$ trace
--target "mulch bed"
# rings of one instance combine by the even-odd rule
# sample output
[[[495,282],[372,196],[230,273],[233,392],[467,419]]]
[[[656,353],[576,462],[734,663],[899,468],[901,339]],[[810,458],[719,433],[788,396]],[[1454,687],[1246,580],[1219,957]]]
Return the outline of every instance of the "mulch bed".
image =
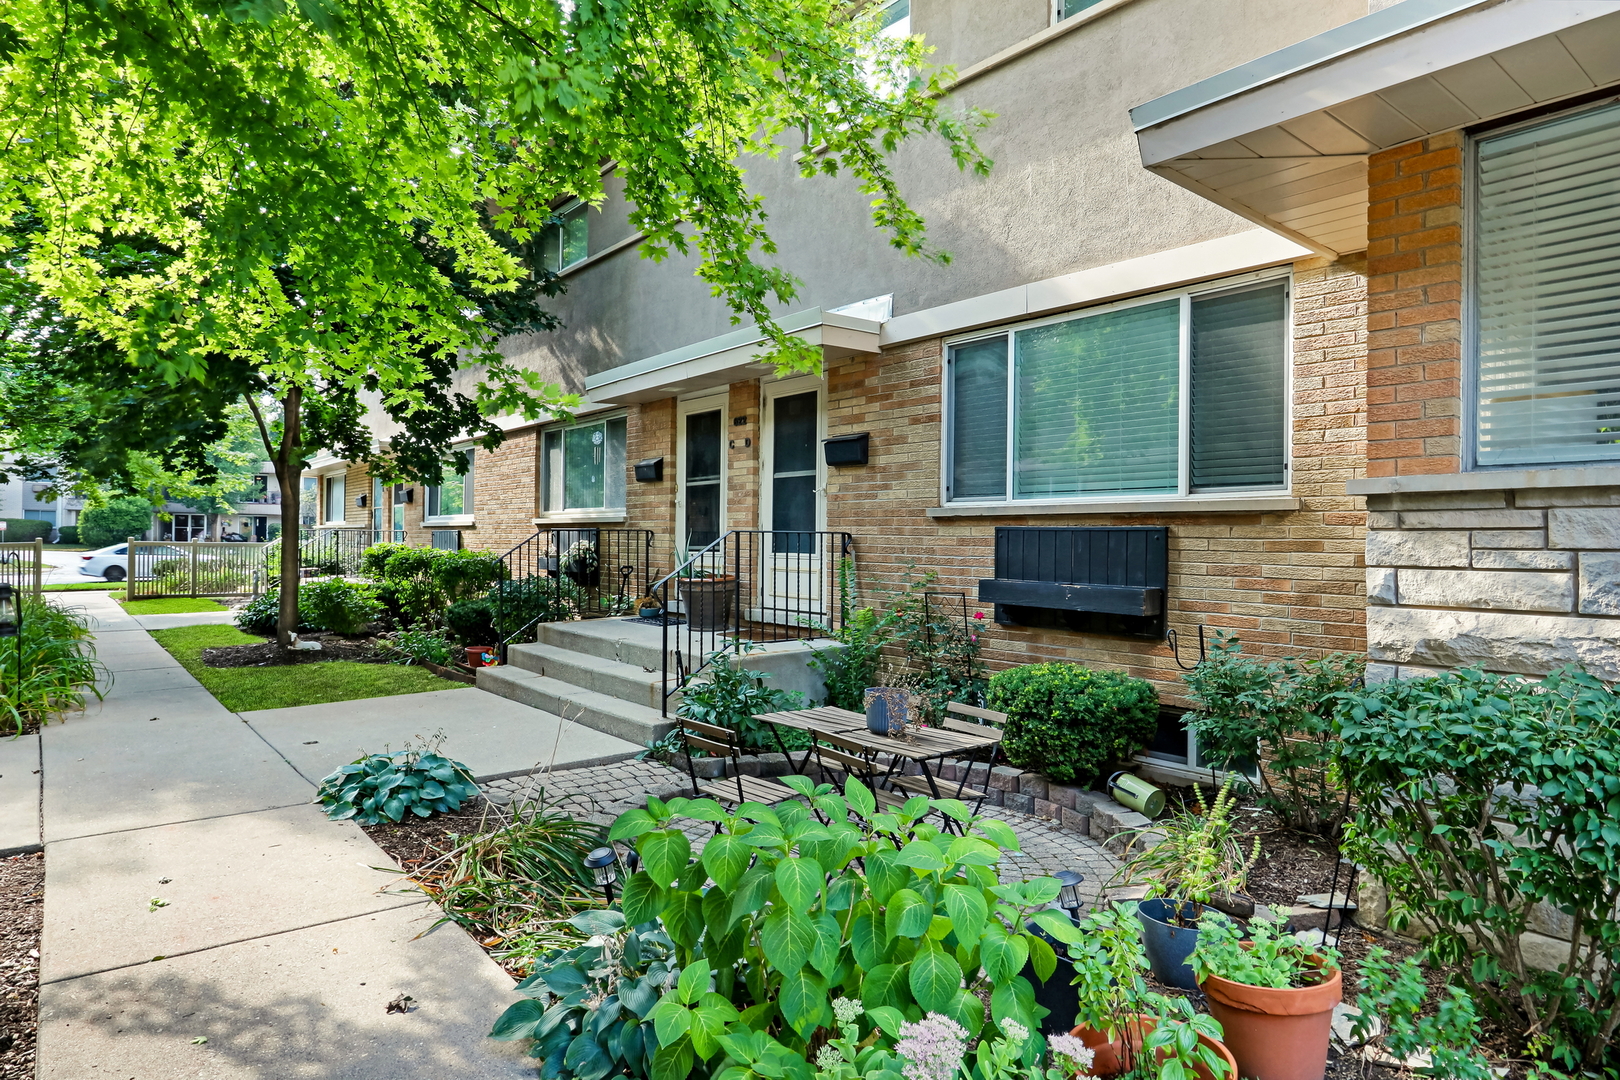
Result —
[[[42,852],[0,859],[0,1080],[24,1080],[35,1076],[35,1048],[37,1027],[39,954],[43,913],[44,859]]]
[[[493,810],[486,816],[486,801],[481,798],[470,799],[457,811],[438,814],[426,819],[410,815],[397,824],[387,822],[362,827],[363,831],[407,872],[420,865],[452,849],[451,833],[462,839],[497,824]]]
[[[278,666],[335,661],[353,661],[367,663],[386,663],[376,638],[347,639],[336,635],[300,634],[301,640],[318,640],[323,647],[319,650],[282,650],[273,639],[257,644],[206,648],[201,651],[201,659],[205,665],[216,668],[231,668],[265,666]]]

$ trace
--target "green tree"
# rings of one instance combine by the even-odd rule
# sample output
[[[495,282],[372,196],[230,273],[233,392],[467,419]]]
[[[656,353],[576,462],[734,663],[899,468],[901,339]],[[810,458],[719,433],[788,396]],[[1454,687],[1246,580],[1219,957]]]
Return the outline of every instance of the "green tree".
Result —
[[[99,506],[88,507],[82,512],[79,525],[81,542],[92,548],[107,546],[144,534],[151,526],[152,507],[146,499],[135,496],[123,496]]]
[[[840,0],[671,0],[404,0],[382,5],[350,0],[12,0],[0,25],[0,215],[38,215],[28,243],[28,274],[69,316],[109,343],[112,355],[173,387],[195,382],[211,404],[273,397],[280,414],[256,417],[281,489],[283,513],[297,520],[298,476],[307,449],[324,444],[350,457],[370,458],[358,394],[420,425],[381,467],[436,482],[452,416],[433,423],[432,388],[443,394],[457,368],[475,369],[468,417],[566,410],[570,400],[499,354],[503,300],[556,286],[528,269],[535,237],[563,198],[601,202],[603,162],[616,162],[648,258],[695,250],[701,276],[744,319],[763,325],[787,364],[811,363],[809,350],[770,320],[770,306],[794,298],[794,279],[773,257],[763,201],[745,185],[745,157],[781,154],[785,134],[803,175],[851,173],[870,198],[873,219],[902,251],[928,254],[922,220],[902,198],[888,159],[900,142],[923,132],[941,135],[961,168],[988,169],[972,138],[983,118],[943,108],[944,73],[921,74],[921,43],[879,37],[875,19]],[[283,545],[281,640],[296,626],[297,545]],[[498,442],[488,422],[461,426]]]

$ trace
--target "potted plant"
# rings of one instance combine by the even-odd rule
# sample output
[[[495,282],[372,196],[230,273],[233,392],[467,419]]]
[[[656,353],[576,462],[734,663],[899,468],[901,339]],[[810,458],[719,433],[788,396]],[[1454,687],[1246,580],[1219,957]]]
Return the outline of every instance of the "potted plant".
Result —
[[[1220,1021],[1243,1076],[1264,1080],[1320,1080],[1326,1068],[1333,1008],[1342,1000],[1342,979],[1336,950],[1305,944],[1284,930],[1287,910],[1274,907],[1271,920],[1257,919],[1248,924],[1253,940],[1245,941],[1237,923],[1218,913],[1211,913],[1201,925],[1199,943],[1190,959],[1214,1015]]]
[[[1069,1035],[1091,1053],[1091,1071],[1095,1076],[1148,1080],[1164,1075],[1167,1063],[1177,1061],[1184,1076],[1207,1080],[1238,1080],[1238,1065],[1223,1043],[1222,1027],[1212,1016],[1195,1013],[1190,1002],[1150,991],[1140,973],[1148,967],[1140,922],[1127,904],[1096,909],[1081,922],[1079,941],[1067,946],[1077,992],[1075,1026]]]
[[[695,565],[683,550],[677,556],[677,579],[690,630],[711,631],[730,629],[732,625],[734,600],[738,578],[731,574],[718,574]]]
[[[592,587],[598,584],[600,576],[599,555],[596,546],[592,541],[582,539],[569,546],[560,557],[558,561],[559,570],[568,578],[583,587]]]
[[[642,618],[655,619],[662,615],[662,606],[656,597],[649,595],[637,599],[635,606],[638,616]]]
[[[1206,803],[1200,788],[1194,788],[1198,811],[1185,809],[1143,831],[1160,834],[1159,842],[1129,858],[1110,884],[1146,883],[1149,890],[1137,906],[1146,950],[1154,975],[1168,984],[1189,991],[1197,988],[1196,979],[1187,959],[1197,945],[1199,922],[1207,906],[1252,912],[1252,902],[1243,896],[1247,873],[1260,854],[1258,837],[1247,855],[1238,840],[1231,814],[1236,800],[1230,793],[1236,774],[1230,772],[1212,802]]]

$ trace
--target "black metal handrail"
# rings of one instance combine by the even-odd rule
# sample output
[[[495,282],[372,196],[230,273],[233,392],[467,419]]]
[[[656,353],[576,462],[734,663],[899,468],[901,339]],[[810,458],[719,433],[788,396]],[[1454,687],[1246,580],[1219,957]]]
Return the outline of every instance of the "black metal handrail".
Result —
[[[648,592],[660,606],[663,629],[663,715],[668,716],[670,699],[707,666],[715,652],[740,651],[746,643],[767,643],[804,638],[843,628],[848,617],[837,581],[841,562],[854,559],[854,536],[841,531],[732,530],[681,561],[674,571],[653,583]]]
[[[505,663],[509,645],[530,640],[535,627],[542,622],[579,618],[600,618],[631,614],[636,600],[648,594],[652,568],[652,530],[572,527],[539,530],[500,557],[507,570],[507,579],[493,591],[499,649]]]

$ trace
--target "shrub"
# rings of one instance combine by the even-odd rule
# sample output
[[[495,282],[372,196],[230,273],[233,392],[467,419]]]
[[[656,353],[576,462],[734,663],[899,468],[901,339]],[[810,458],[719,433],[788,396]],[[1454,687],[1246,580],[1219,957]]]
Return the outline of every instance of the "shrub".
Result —
[[[138,538],[150,530],[153,510],[150,503],[141,498],[129,496],[115,499],[102,506],[86,508],[80,515],[79,532],[83,542],[91,548],[99,548],[122,542],[133,536]]]
[[[1003,1029],[1010,1020],[1034,1031],[1045,1010],[1036,1005],[1032,984],[1020,973],[1027,961],[1042,980],[1052,977],[1057,957],[1048,940],[1027,928],[1029,923],[1064,944],[1080,940],[1068,915],[1045,907],[1060,891],[1055,878],[1001,885],[996,871],[1004,850],[1017,850],[1017,837],[1003,821],[974,817],[960,801],[917,798],[881,814],[870,790],[852,779],[841,790],[792,775],[783,780],[805,798],[768,808],[750,802],[730,812],[711,799],[648,800],[647,810],[630,810],[615,822],[609,839],[634,841],[641,867],[623,883],[622,912],[631,926],[660,919],[682,973],[681,984],[713,985],[712,993],[664,998],[658,1022],[660,1042],[652,1064],[653,1077],[702,1076],[721,1063],[718,1018],[738,1016],[759,1039],[777,1042],[785,1059],[773,1076],[804,1076],[805,1057],[835,1023],[835,997],[860,998],[868,1010],[887,1007],[913,1019],[937,1011],[977,1036],[988,1012]],[[679,818],[715,824],[697,861]],[[959,824],[961,835],[947,834],[925,819],[942,812]]]
[[[457,600],[477,595],[504,581],[508,572],[498,556],[483,552],[410,547],[405,545],[385,543],[369,547],[361,556],[362,571],[387,586],[385,602],[401,624],[408,624],[437,619],[446,608]]]
[[[1157,726],[1157,696],[1150,683],[1115,672],[1093,670],[1070,663],[1047,663],[1010,668],[990,678],[988,686],[989,707],[1009,714],[1002,748],[1013,766],[1041,772],[1060,784],[1089,784],[1095,782],[1110,763],[1126,760],[1148,743]]]
[[[1313,660],[1266,660],[1242,654],[1237,637],[1218,634],[1209,655],[1183,678],[1198,709],[1187,715],[1188,727],[1196,734],[1202,756],[1208,761],[1227,768],[1248,767],[1261,757],[1259,804],[1271,811],[1289,828],[1329,838],[1337,837],[1343,814],[1343,794],[1328,776],[1335,745],[1333,714],[1338,695],[1362,679],[1366,659],[1341,652]]]
[[[566,579],[532,575],[524,578],[500,582],[486,596],[493,606],[496,636],[503,642],[536,622],[564,621],[574,618],[581,608],[584,594],[578,585]]]
[[[454,602],[444,613],[445,622],[451,633],[465,645],[490,645],[495,643],[494,610],[490,602],[481,598],[467,598]]]
[[[1474,998],[1460,987],[1447,986],[1442,1000],[1435,1007],[1426,1006],[1428,995],[1423,970],[1416,959],[1410,957],[1394,966],[1386,949],[1373,947],[1360,964],[1362,992],[1355,1001],[1361,1015],[1354,1022],[1356,1041],[1367,1041],[1381,1021],[1383,1033],[1380,1039],[1386,1051],[1400,1061],[1422,1052],[1430,1058],[1430,1067],[1422,1072],[1449,1080],[1495,1080],[1499,1075],[1479,1047]],[[1527,1075],[1533,1080],[1548,1076],[1548,1071],[1532,1068]]]
[[[48,540],[53,527],[50,522],[27,519],[5,518],[6,528],[0,535],[0,539],[7,543],[30,543],[37,539]]]
[[[1561,669],[1541,682],[1464,670],[1437,677],[1393,680],[1344,695],[1338,715],[1340,740],[1336,766],[1357,805],[1342,850],[1385,883],[1392,901],[1390,922],[1397,931],[1415,918],[1433,931],[1426,948],[1436,961],[1457,971],[1479,1001],[1529,1038],[1539,1032],[1553,1061],[1596,1071],[1602,1063],[1620,1025],[1620,925],[1615,918],[1620,879],[1620,697],[1598,680],[1575,669]],[[1557,972],[1534,972],[1521,940],[1535,907],[1543,903],[1568,917],[1573,942]]]
[[[443,630],[424,628],[404,628],[390,635],[385,641],[384,650],[390,663],[405,665],[427,663],[449,666],[454,651]]]
[[[238,628],[245,633],[268,636],[274,633],[279,613],[279,589],[271,588],[254,597],[237,610],[233,620]]]
[[[58,532],[59,542],[63,544],[79,544],[79,527],[76,525],[64,525],[59,527]]]
[[[15,639],[0,640],[0,733],[20,734],[29,724],[47,722],[52,715],[82,706],[87,693],[102,696],[95,685],[102,668],[96,659],[87,617],[81,611],[65,609],[47,601],[23,597],[20,608],[22,629]]]
[[[409,747],[399,752],[366,755],[324,777],[315,797],[333,820],[354,819],[358,825],[373,825],[385,820],[398,823],[407,812],[424,818],[438,812],[454,811],[479,791],[466,765],[437,754],[437,740],[430,740],[419,747]]]
[[[383,608],[376,598],[374,589],[370,586],[334,577],[302,582],[299,589],[299,609],[301,622],[316,630],[328,630],[343,635],[356,635],[383,614]]]
[[[779,747],[771,725],[754,719],[758,714],[804,707],[803,695],[766,686],[767,674],[742,667],[726,649],[709,653],[706,677],[690,681],[682,688],[682,700],[677,712],[680,717],[711,724],[736,732],[742,745],[748,749],[775,751]],[[801,749],[810,746],[808,734],[795,728],[782,731],[782,745],[789,749]],[[744,654],[759,647],[746,644],[742,648]]]

